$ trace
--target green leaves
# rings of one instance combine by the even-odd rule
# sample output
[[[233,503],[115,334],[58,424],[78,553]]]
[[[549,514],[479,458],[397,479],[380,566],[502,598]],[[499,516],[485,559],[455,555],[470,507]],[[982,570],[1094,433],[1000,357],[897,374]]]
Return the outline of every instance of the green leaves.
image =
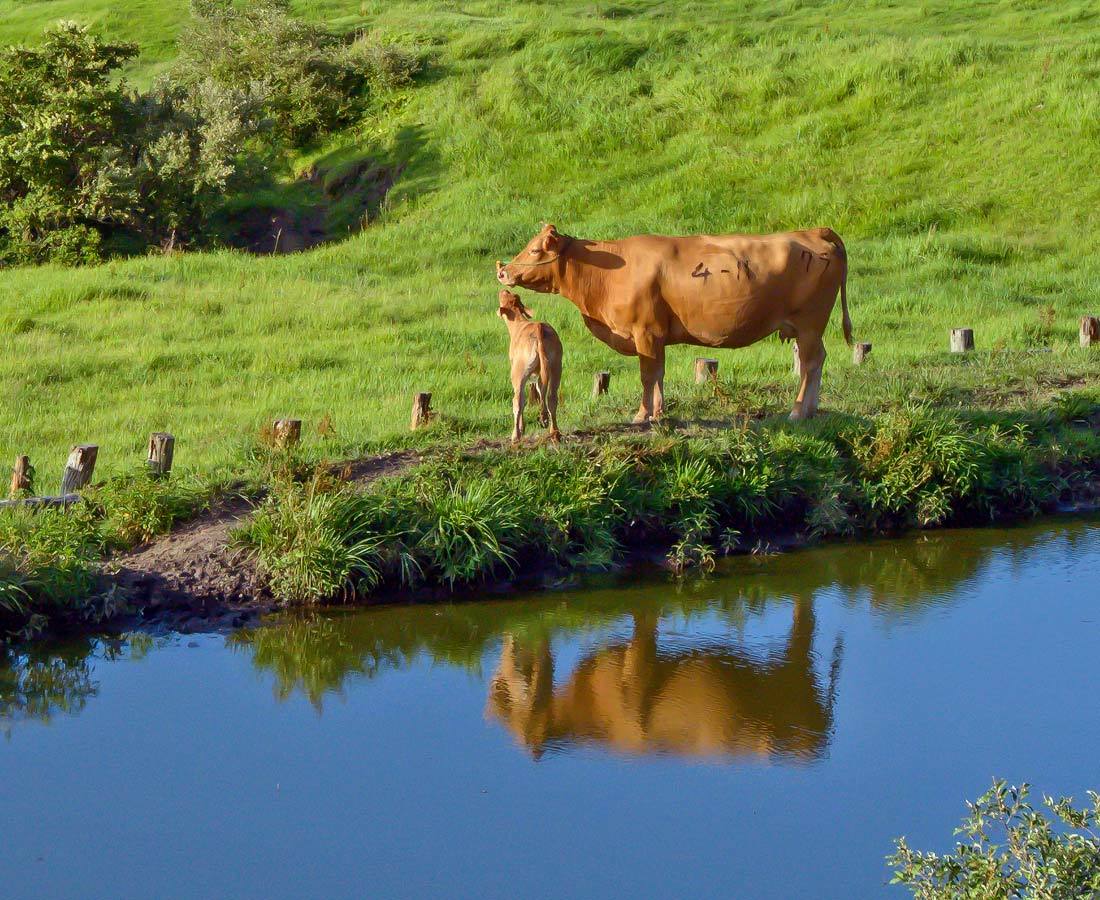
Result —
[[[1100,838],[1095,831],[1100,822],[1100,795],[1090,791],[1091,807],[1075,808],[1071,799],[1043,797],[1045,810],[1036,810],[1028,801],[1030,787],[1026,783],[1016,787],[999,780],[975,802],[967,804],[969,812],[955,833],[963,837],[952,853],[943,856],[911,849],[903,837],[896,842],[897,850],[887,861],[896,870],[891,883],[907,885],[919,900],[958,898],[1026,897],[1041,900],[1094,897],[1100,890]]]

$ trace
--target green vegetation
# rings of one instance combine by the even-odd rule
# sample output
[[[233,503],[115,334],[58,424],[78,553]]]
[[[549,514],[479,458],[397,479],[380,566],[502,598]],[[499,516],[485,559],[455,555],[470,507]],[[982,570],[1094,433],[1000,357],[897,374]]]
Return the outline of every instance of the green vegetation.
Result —
[[[320,27],[290,16],[286,0],[267,0],[240,10],[228,0],[193,0],[193,18],[180,36],[180,60],[146,92],[134,92],[114,71],[137,54],[135,44],[108,44],[75,23],[63,22],[46,30],[42,47],[7,49],[0,61],[0,263],[94,263],[107,253],[151,247],[203,246],[217,240],[212,217],[228,193],[239,195],[265,188],[265,172],[288,149],[358,120],[368,110],[368,88],[386,90],[408,81],[419,65],[412,54],[360,37],[346,44]]]
[[[897,843],[897,851],[888,862],[897,869],[893,882],[907,885],[919,900],[936,900],[950,898],[1034,898],[1040,900],[1093,897],[1100,893],[1100,838],[1096,830],[1100,823],[1100,795],[1090,791],[1091,807],[1075,808],[1071,798],[1042,798],[1047,811],[1037,811],[1028,801],[1029,785],[1011,786],[996,780],[992,788],[975,802],[967,804],[971,811],[955,834],[965,835],[966,843],[958,843],[953,854],[913,851],[902,837]]]
[[[400,476],[380,480],[361,493],[328,476],[280,480],[238,539],[254,550],[278,597],[290,602],[316,602],[369,593],[378,586],[463,585],[552,567],[605,567],[640,545],[667,547],[673,568],[712,567],[720,554],[752,546],[763,531],[800,532],[814,538],[1033,515],[1065,497],[1085,493],[1100,474],[1100,436],[1054,420],[986,424],[912,405],[868,419],[824,418],[807,427],[768,423],[691,436],[668,433],[521,452],[491,451],[471,455],[444,454]]]
[[[261,250],[309,245],[308,233],[348,237],[307,253],[255,257],[231,250],[158,254],[72,269],[54,265],[6,269],[0,287],[0,460],[28,452],[48,491],[74,441],[100,444],[99,478],[130,472],[151,430],[173,431],[180,465],[262,489],[269,479],[252,455],[255,434],[276,416],[306,419],[303,464],[402,446],[454,448],[509,430],[506,338],[496,319],[492,260],[515,253],[542,220],[596,239],[638,232],[760,231],[829,224],[844,236],[851,259],[851,304],[858,339],[875,343],[868,365],[849,366],[837,326],[828,333],[822,421],[797,429],[781,423],[794,392],[789,349],[772,340],[723,356],[717,385],[691,385],[692,348],[672,348],[666,388],[670,430],[642,449],[647,514],[672,517],[661,533],[679,565],[703,564],[759,522],[781,521],[824,534],[1035,511],[1095,473],[1096,354],[1076,347],[1076,318],[1098,310],[1100,260],[1092,245],[1100,210],[1100,148],[1100,15],[1085,1],[1046,7],[998,0],[975,8],[943,0],[905,9],[872,0],[857,2],[544,3],[306,0],[284,7],[265,3],[278,25],[244,44],[258,8],[171,4],[0,0],[0,39],[41,46],[44,27],[61,16],[77,19],[110,46],[136,42],[140,55],[121,61],[127,83],[179,112],[154,83],[163,75],[189,93],[205,74],[221,96],[247,90],[225,47],[276,67],[259,93],[277,139],[233,167],[253,180],[181,209],[218,236]],[[592,454],[632,469],[633,441],[522,456],[489,453],[478,463],[455,455],[364,497],[392,490],[396,518],[387,519],[366,500],[283,479],[249,534],[283,595],[304,600],[380,583],[464,583],[514,567],[533,544],[564,565],[609,562],[627,541],[610,474],[561,483],[562,496],[541,492],[542,467],[569,467]],[[567,301],[545,296],[533,304],[566,345],[561,417],[566,432],[621,424],[638,404],[637,365],[594,340]],[[67,531],[49,514],[5,524],[2,606],[27,609],[45,564],[28,564],[38,531]],[[720,457],[753,451],[794,498],[729,483]],[[438,418],[428,430],[406,433],[410,394],[431,389]],[[979,350],[962,357],[945,353],[948,328],[974,326]],[[92,556],[106,546],[109,512],[97,512],[87,527]],[[610,397],[588,399],[592,371],[613,372]],[[493,486],[503,478],[533,505],[518,509]],[[944,410],[943,417],[905,412],[913,402]],[[396,534],[401,551],[389,556],[375,541]],[[666,439],[681,449],[676,462],[654,450]],[[499,467],[488,488],[467,480]],[[109,77],[91,86],[107,95],[117,86]],[[64,553],[85,559],[75,537]]]
[[[0,643],[8,635],[34,636],[53,621],[97,623],[122,610],[125,599],[99,580],[99,567],[105,553],[122,549],[166,533],[176,522],[196,515],[214,499],[231,489],[227,482],[199,478],[184,471],[171,480],[156,480],[143,471],[134,471],[108,481],[84,493],[82,502],[67,509],[12,509],[0,511]]]
[[[967,408],[1023,407],[1094,377],[1097,362],[1074,347],[1075,322],[1100,296],[1100,263],[1089,238],[1100,226],[1100,184],[1079,174],[1100,169],[1099,19],[1087,2],[1037,8],[1001,1],[974,8],[938,1],[904,10],[874,2],[799,4],[704,2],[630,4],[473,2],[460,9],[438,2],[315,2],[295,3],[294,11],[346,34],[362,28],[380,42],[424,46],[427,70],[416,85],[394,92],[368,119],[296,155],[288,169],[334,180],[365,175],[365,162],[399,175],[363,233],[310,253],[259,259],[236,253],[191,253],[114,262],[91,269],[12,269],[0,285],[1,459],[28,452],[47,483],[55,480],[72,441],[99,442],[103,474],[129,466],[153,428],[177,434],[181,460],[208,469],[237,461],[248,437],[275,416],[331,417],[342,453],[403,441],[411,392],[432,389],[441,428],[417,440],[507,433],[508,397],[504,336],[493,314],[492,260],[513,254],[545,218],[572,233],[603,238],[640,231],[766,230],[827,223],[844,235],[852,259],[851,294],[857,338],[875,343],[871,366],[851,369],[837,327],[829,332],[824,408],[863,415],[903,396]],[[622,422],[637,404],[637,366],[592,339],[570,304],[550,296],[532,305],[561,332],[566,349],[562,418],[565,429]],[[768,341],[721,357],[726,403],[705,405],[690,382],[691,347],[672,353],[668,389],[677,417],[731,417],[740,410],[779,412],[790,400],[789,349]],[[0,1],[0,35],[36,41],[52,16],[70,15],[147,49],[148,69],[134,69],[134,81],[164,70],[185,6],[158,31],[140,3],[129,20],[113,4],[16,3]],[[234,201],[309,208],[322,188],[293,179]],[[948,327],[974,326],[980,350],[965,360],[945,354]],[[611,400],[597,407],[585,399],[593,370],[613,371]],[[353,224],[349,209],[322,226],[331,232]]]

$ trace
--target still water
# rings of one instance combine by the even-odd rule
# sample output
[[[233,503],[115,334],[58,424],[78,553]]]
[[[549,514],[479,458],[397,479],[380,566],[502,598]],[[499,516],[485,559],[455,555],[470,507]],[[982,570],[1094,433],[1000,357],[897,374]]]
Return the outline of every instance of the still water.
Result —
[[[243,634],[94,640],[9,657],[0,671],[0,894],[8,898],[85,897],[832,897],[899,896],[883,860],[899,834],[920,848],[948,849],[965,804],[998,776],[1079,797],[1100,786],[1100,519],[995,531],[960,531],[730,560],[718,575],[700,580],[598,578],[552,593],[504,601],[340,613],[278,624]]]

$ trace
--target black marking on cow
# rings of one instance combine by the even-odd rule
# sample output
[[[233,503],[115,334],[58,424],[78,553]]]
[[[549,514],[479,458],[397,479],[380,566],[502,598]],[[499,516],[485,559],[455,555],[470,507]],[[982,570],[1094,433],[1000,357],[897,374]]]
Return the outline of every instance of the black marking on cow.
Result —
[[[737,267],[738,265],[738,281],[740,278],[740,273],[743,267],[748,280],[752,280],[753,273],[747,260],[738,260]]]
[[[721,273],[725,274],[729,274],[731,270],[727,269],[721,269]]]
[[[712,274],[702,261],[700,262],[691,273],[691,276],[695,278],[704,278],[704,285],[706,281]]]

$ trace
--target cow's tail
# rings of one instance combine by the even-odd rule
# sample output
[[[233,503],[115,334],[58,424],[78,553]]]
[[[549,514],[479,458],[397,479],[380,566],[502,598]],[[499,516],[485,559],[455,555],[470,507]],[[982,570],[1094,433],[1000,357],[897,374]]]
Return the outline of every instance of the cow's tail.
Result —
[[[835,248],[836,255],[842,266],[840,289],[840,294],[842,310],[842,324],[845,340],[848,346],[853,346],[852,325],[848,308],[846,292],[846,285],[848,270],[848,264],[846,250],[840,237],[835,232],[828,228],[824,228],[819,230],[823,239],[833,244]]]

